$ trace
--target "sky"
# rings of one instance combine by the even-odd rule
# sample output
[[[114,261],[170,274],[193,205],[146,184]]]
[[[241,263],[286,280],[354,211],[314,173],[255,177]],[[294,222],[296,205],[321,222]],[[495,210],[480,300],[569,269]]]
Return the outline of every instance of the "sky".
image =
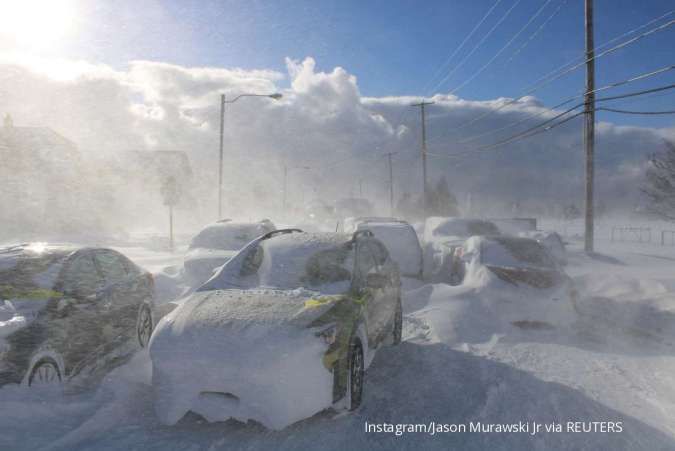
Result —
[[[366,194],[388,199],[388,174],[384,152],[394,152],[396,194],[420,192],[419,112],[409,106],[423,97],[437,102],[427,110],[431,182],[447,175],[457,195],[492,196],[506,205],[514,200],[581,199],[583,166],[582,125],[581,117],[534,137],[513,142],[488,153],[479,150],[558,114],[546,108],[583,91],[583,70],[578,70],[507,106],[504,99],[519,97],[537,78],[582,56],[582,0],[508,0],[417,2],[286,1],[142,1],[99,2],[80,0],[0,0],[0,114],[11,113],[17,125],[46,125],[73,140],[85,154],[117,154],[130,150],[186,150],[210,197],[218,146],[219,94],[283,92],[283,100],[246,99],[228,107],[225,135],[227,188],[243,197],[253,192],[264,193],[272,204],[277,201],[283,165],[291,167],[293,201],[312,193],[333,197],[354,194],[363,178]],[[598,191],[620,201],[633,197],[642,179],[647,154],[663,149],[663,139],[675,139],[674,116],[646,117],[599,113],[597,131]],[[673,65],[675,26],[597,60],[597,87]],[[597,46],[669,12],[672,1],[596,0]],[[611,104],[618,108],[641,110],[673,110],[675,91]],[[601,95],[619,94],[674,83],[675,70],[607,91]],[[491,64],[486,65],[543,5],[542,13]],[[493,11],[462,48],[460,44],[493,6]],[[492,35],[479,46],[475,45],[499,22]],[[539,34],[527,40],[560,7]],[[459,126],[486,114],[485,118],[464,127]],[[651,27],[675,19],[674,13]]]
[[[343,67],[356,76],[363,96],[424,95],[449,92],[463,84],[455,94],[463,98],[482,100],[520,95],[543,75],[579,57],[583,51],[583,0],[501,0],[474,35],[449,63],[456,66],[492,27],[511,10],[488,39],[443,83],[437,83],[450,71],[442,66],[497,0],[409,1],[298,0],[285,2],[216,0],[158,0],[101,2],[78,0],[52,0],[51,4],[65,4],[69,26],[59,38],[41,44],[5,41],[4,48],[26,53],[106,64],[116,68],[124,68],[133,60],[159,61],[186,66],[206,66],[285,71],[285,58],[301,59],[312,56],[321,70]],[[675,31],[667,29],[597,61],[597,87],[673,64]],[[669,0],[595,0],[595,38],[598,46],[671,10],[673,5]],[[533,94],[549,106],[584,89],[584,72],[581,68]],[[673,123],[671,117],[646,117],[601,113],[600,118],[623,124],[667,126]],[[675,100],[673,92],[638,101],[635,109],[667,109]],[[614,91],[623,92],[667,84],[673,80],[672,72]],[[543,6],[541,12],[499,57],[475,78],[464,83],[494,56],[528,21]],[[560,7],[532,41],[527,39]],[[31,3],[3,0],[0,4]],[[514,57],[514,53],[527,40],[527,45]]]

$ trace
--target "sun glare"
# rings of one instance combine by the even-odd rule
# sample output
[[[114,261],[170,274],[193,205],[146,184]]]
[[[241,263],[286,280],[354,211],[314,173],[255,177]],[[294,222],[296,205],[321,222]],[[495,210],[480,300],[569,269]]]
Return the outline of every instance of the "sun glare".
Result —
[[[73,0],[0,0],[0,37],[14,44],[20,50],[40,50],[53,49],[59,42],[72,28],[75,16],[75,11]]]

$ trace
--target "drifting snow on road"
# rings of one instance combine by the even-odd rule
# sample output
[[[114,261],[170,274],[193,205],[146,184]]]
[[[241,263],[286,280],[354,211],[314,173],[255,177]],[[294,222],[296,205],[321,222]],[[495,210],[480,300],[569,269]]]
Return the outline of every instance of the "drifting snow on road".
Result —
[[[0,449],[22,450],[147,449],[167,450],[270,449],[503,449],[641,449],[660,450],[675,449],[675,334],[665,326],[673,317],[673,287],[659,281],[655,259],[627,254],[610,259],[589,259],[574,251],[570,259],[571,271],[581,292],[582,318],[573,326],[551,329],[522,330],[500,321],[493,311],[489,296],[477,286],[425,285],[415,280],[404,280],[404,344],[380,350],[368,371],[362,407],[354,413],[336,415],[331,409],[275,432],[253,422],[243,423],[232,421],[209,423],[190,413],[173,427],[161,425],[154,412],[151,391],[152,371],[147,351],[138,352],[129,362],[110,373],[96,391],[71,394],[27,391],[24,387],[8,386],[0,389]],[[437,432],[388,432],[368,432],[368,425],[427,425],[501,425],[521,422],[542,424],[540,432]],[[621,432],[568,432],[568,421],[580,431],[596,424],[621,423]],[[560,424],[563,432],[545,432],[546,424]],[[645,266],[651,263],[653,278],[645,277]],[[627,267],[642,268],[626,275]],[[611,301],[611,318],[604,314]]]

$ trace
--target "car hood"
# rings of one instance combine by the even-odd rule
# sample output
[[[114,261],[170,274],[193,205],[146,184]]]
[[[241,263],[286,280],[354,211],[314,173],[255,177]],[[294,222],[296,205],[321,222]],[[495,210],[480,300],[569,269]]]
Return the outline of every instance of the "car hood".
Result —
[[[157,328],[170,327],[173,335],[194,334],[201,330],[216,330],[229,333],[245,333],[253,327],[260,329],[287,328],[305,328],[328,311],[340,300],[342,296],[323,296],[319,293],[306,290],[267,290],[263,289],[249,290],[228,289],[199,292],[194,293],[169,314]]]

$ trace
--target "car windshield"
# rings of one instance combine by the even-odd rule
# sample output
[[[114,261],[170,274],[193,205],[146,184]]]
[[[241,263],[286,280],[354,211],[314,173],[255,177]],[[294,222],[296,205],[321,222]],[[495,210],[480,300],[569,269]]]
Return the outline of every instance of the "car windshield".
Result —
[[[481,262],[490,266],[523,268],[536,269],[555,269],[556,265],[554,260],[549,253],[541,244],[534,240],[523,238],[508,238],[501,237],[494,238],[483,243],[481,253]]]
[[[294,246],[286,246],[270,241],[263,245],[264,253],[258,270],[259,286],[281,289],[316,288],[342,282],[349,282],[351,278],[350,265],[350,252],[344,245],[305,243]]]
[[[218,224],[206,228],[194,237],[190,245],[190,249],[199,248],[203,248],[219,250],[238,250],[254,239],[266,232],[265,228],[260,224]]]
[[[488,221],[472,220],[450,220],[438,225],[434,230],[433,234],[437,236],[456,236],[467,237],[477,235],[481,235],[485,236],[490,235],[495,235],[499,234],[498,228],[492,223]]]

